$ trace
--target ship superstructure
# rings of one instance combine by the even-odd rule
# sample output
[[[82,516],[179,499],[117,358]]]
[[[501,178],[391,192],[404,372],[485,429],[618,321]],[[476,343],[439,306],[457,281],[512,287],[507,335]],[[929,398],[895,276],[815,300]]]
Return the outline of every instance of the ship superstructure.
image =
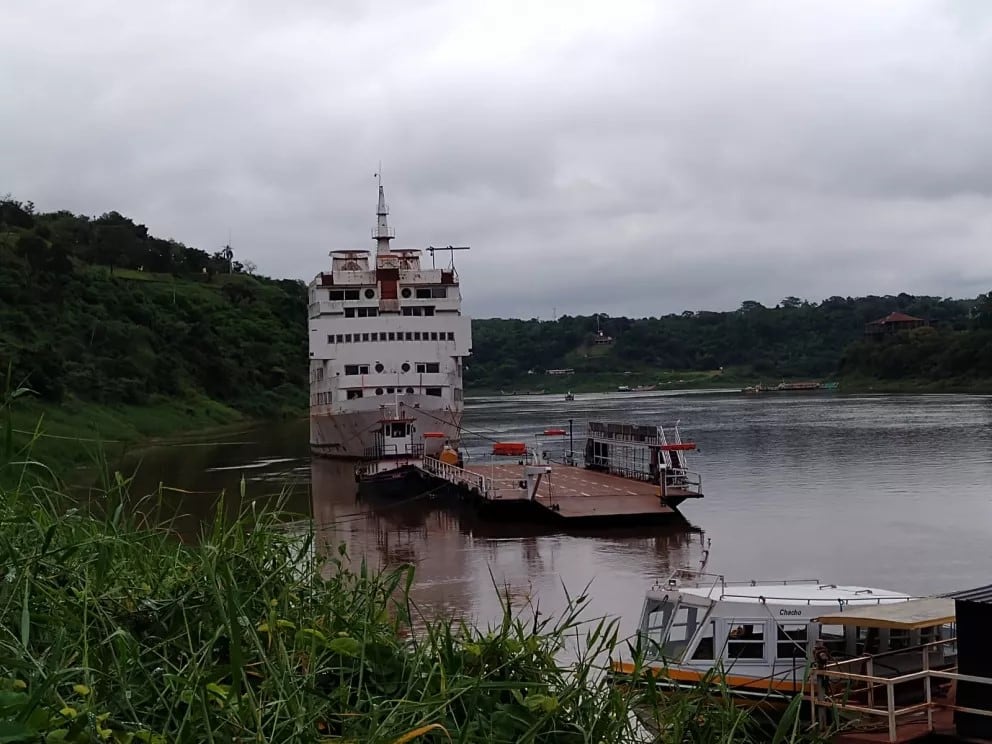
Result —
[[[363,457],[374,447],[384,419],[396,417],[399,410],[418,435],[428,432],[458,442],[463,404],[463,361],[471,352],[471,319],[461,314],[461,296],[453,259],[445,268],[421,267],[421,250],[391,249],[394,232],[388,224],[388,210],[380,177],[376,221],[371,237],[377,242],[374,254],[366,250],[332,250],[330,271],[318,274],[309,286],[310,440],[314,454],[342,457]]]

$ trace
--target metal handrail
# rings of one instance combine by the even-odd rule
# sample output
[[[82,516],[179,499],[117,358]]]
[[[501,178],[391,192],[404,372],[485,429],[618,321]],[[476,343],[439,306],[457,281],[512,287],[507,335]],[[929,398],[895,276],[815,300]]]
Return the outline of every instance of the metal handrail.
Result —
[[[938,708],[992,718],[992,711],[976,709],[947,702],[933,700],[932,680],[960,681],[992,686],[992,678],[957,673],[957,664],[942,670],[930,669],[930,650],[939,646],[956,644],[957,637],[925,643],[908,649],[899,649],[877,654],[838,661],[823,668],[812,668],[808,678],[810,686],[808,694],[813,720],[818,720],[817,712],[831,709],[835,711],[887,718],[888,740],[894,743],[898,738],[898,718],[926,711],[928,731],[933,732],[933,711]],[[918,650],[922,652],[922,669],[890,677],[882,677],[871,673],[876,659]],[[853,691],[867,691],[867,704],[835,700],[821,682],[830,680],[861,682],[866,685]],[[921,680],[924,684],[924,701],[896,707],[895,686]],[[863,663],[866,667],[867,674],[837,671],[839,667]],[[879,687],[885,687],[885,707],[875,705],[875,689]],[[849,694],[852,690],[845,688],[843,695]],[[820,726],[824,726],[826,721],[819,719]]]
[[[485,476],[441,461],[434,457],[428,456],[423,459],[423,469],[431,474],[455,484],[477,489],[484,498],[490,498],[493,488],[492,481]]]

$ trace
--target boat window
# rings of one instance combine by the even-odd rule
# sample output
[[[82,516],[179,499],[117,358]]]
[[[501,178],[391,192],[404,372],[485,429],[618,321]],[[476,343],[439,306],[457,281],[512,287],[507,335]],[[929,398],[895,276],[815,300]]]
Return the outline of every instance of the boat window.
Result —
[[[408,331],[409,332],[405,332],[405,338],[408,342],[413,340],[413,333]]]
[[[351,343],[352,341],[352,334],[345,334],[345,342],[347,343]]]
[[[393,332],[388,332],[388,341],[394,341],[395,339],[395,333]]]
[[[341,334],[336,334],[336,343],[343,343],[343,335]]]
[[[685,651],[688,644],[697,631],[699,622],[705,613],[705,609],[688,606],[679,606],[675,612],[667,636],[662,644],[662,653],[664,657],[672,659],[679,659]]]
[[[780,659],[792,659],[803,658],[807,657],[808,626],[804,624],[786,624],[777,626],[777,643],[776,656]]]
[[[431,292],[430,288],[418,288],[416,291],[416,297],[419,299],[427,298],[431,298]]]
[[[737,619],[728,619],[728,640],[727,647],[729,658],[737,660],[756,660],[765,658],[765,620]]]
[[[384,366],[381,362],[377,362],[374,368],[376,373],[383,373],[384,371]]]
[[[414,388],[412,387],[407,387],[406,390],[406,394],[414,394]]]
[[[391,431],[390,436],[394,438],[402,438],[406,436],[406,425],[403,423],[393,423],[391,426]]]
[[[706,623],[702,630],[700,639],[691,657],[694,660],[714,660],[715,621],[711,621]]]
[[[369,333],[363,333],[362,336],[362,341],[364,342],[368,342],[369,340]]]
[[[347,399],[355,399],[363,397],[363,391],[360,389],[356,390],[347,390]]]
[[[429,387],[425,389],[425,394],[429,396],[442,397],[442,391],[440,387]]]
[[[438,362],[416,363],[416,372],[421,373],[437,373],[440,371]]]
[[[377,332],[373,332],[372,334],[371,332],[371,341],[374,342],[378,342],[379,340],[379,335]]]
[[[419,332],[414,332],[414,340],[416,341],[420,341],[421,339],[421,333]]]
[[[379,396],[383,395],[384,391],[383,388],[376,388],[376,395]]]

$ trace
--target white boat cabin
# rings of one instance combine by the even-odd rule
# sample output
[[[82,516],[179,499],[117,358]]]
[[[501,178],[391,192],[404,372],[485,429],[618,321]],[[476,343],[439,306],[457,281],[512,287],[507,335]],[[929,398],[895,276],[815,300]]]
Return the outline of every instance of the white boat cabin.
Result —
[[[728,583],[722,576],[677,570],[666,582],[648,591],[637,631],[649,665],[671,684],[692,686],[714,669],[721,670],[736,694],[767,695],[769,691],[792,693],[801,691],[808,663],[816,657],[838,660],[893,652],[953,636],[953,628],[946,618],[927,627],[880,627],[878,623],[858,624],[838,621],[836,616],[862,609],[911,602],[910,595],[878,588],[829,584],[816,580]],[[909,670],[896,653],[888,657],[893,674]],[[942,664],[945,659],[932,659],[933,664]]]

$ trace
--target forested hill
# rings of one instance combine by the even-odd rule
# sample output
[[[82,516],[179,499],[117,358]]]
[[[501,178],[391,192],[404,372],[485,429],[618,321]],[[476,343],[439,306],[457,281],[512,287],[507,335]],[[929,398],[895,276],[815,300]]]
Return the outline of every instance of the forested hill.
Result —
[[[832,297],[815,304],[790,296],[771,308],[749,300],[730,312],[687,312],[655,318],[562,317],[553,321],[483,320],[473,323],[474,349],[467,374],[468,385],[496,389],[522,385],[532,388],[591,377],[601,379],[627,371],[640,383],[656,382],[661,371],[713,371],[724,368],[723,379],[776,381],[780,378],[811,378],[836,377],[933,382],[956,380],[992,380],[992,302],[986,294],[971,301],[904,295],[855,298]],[[897,311],[927,320],[928,326],[870,343],[864,341],[865,325]],[[576,377],[565,378],[542,375],[549,369],[574,369]]]
[[[68,395],[101,403],[142,404],[164,398],[206,396],[252,415],[270,415],[282,410],[302,411],[307,399],[306,291],[302,281],[277,281],[247,273],[253,266],[221,251],[210,253],[149,235],[147,228],[113,212],[94,219],[65,212],[35,214],[32,206],[8,198],[0,201],[0,365],[12,365],[15,382],[25,382],[44,399],[58,402]]]
[[[254,276],[252,264],[222,251],[211,253],[149,235],[147,228],[115,212],[93,218],[62,212],[37,214],[32,206],[0,198],[0,367],[12,366],[15,383],[25,382],[45,400],[57,402],[69,397],[106,404],[135,404],[207,397],[254,416],[305,409],[308,361],[305,283]],[[992,385],[992,301],[987,294],[970,301],[904,295],[856,298],[833,297],[814,304],[791,296],[771,308],[750,301],[729,312],[690,312],[654,318],[564,317],[551,321],[486,319],[473,322],[474,348],[465,373],[468,390],[581,386],[606,388],[619,382],[650,383],[669,371],[672,384],[680,383],[681,372],[713,373],[723,367],[722,379],[774,382],[778,379],[841,376],[846,379],[975,382]],[[928,326],[872,343],[862,342],[865,324],[896,311],[926,319]],[[546,376],[547,369],[572,368],[576,376]]]

